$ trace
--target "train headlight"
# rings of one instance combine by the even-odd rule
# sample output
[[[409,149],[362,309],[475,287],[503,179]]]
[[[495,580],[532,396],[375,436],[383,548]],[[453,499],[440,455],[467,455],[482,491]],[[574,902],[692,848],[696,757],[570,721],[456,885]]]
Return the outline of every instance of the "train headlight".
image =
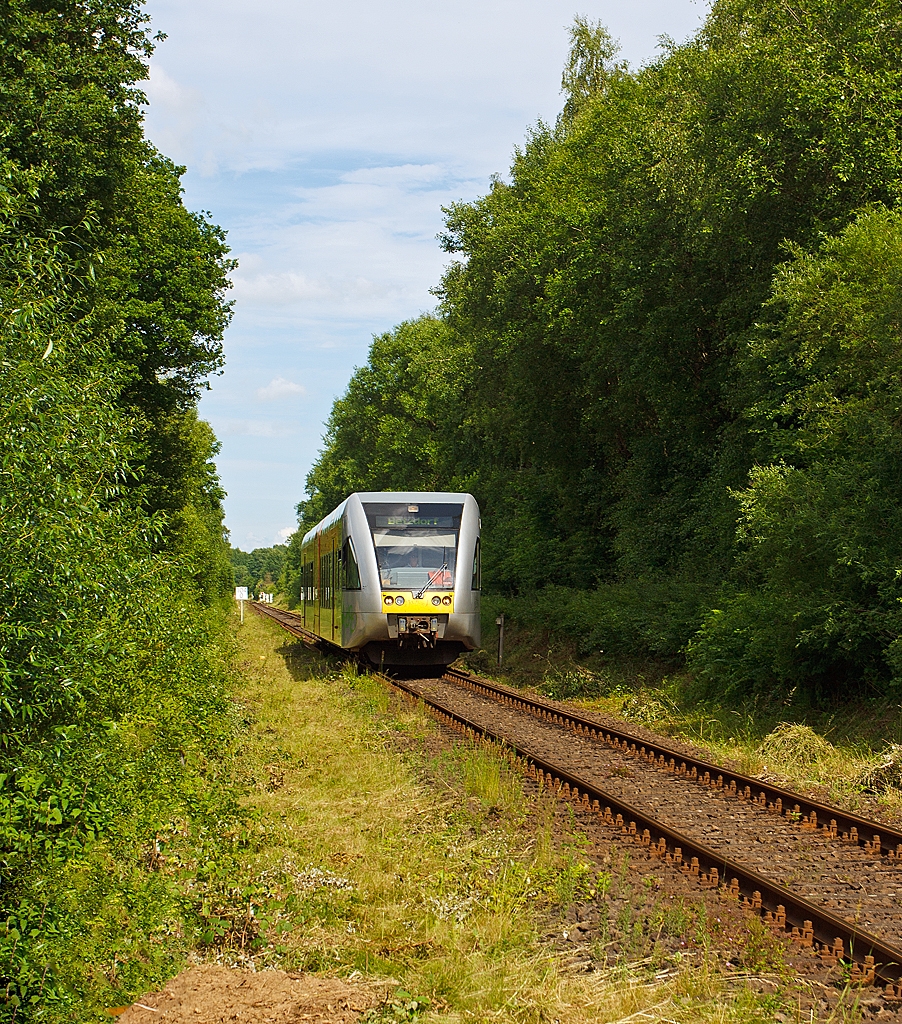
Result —
[[[437,595],[432,598],[432,604],[435,606],[439,606],[441,603],[441,598]]]
[[[404,596],[399,596],[394,599],[394,603],[398,606],[402,606],[405,602]]]
[[[398,625],[399,631],[407,631],[407,621],[406,617],[399,617],[398,621]]]
[[[394,598],[390,595],[386,595],[384,598],[384,605],[392,605],[394,602]]]
[[[442,599],[442,603],[445,605],[449,605],[453,602],[451,597],[446,595]]]
[[[438,620],[435,616],[430,619],[430,628],[432,632],[438,632]]]

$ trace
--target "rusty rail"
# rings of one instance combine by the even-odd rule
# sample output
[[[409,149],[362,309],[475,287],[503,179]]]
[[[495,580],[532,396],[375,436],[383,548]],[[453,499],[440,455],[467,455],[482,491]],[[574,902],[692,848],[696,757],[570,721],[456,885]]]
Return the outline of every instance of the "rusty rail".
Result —
[[[300,617],[294,613],[259,602],[251,601],[250,606],[255,613],[273,619],[288,632],[305,643],[321,651],[347,657],[349,653],[342,648],[320,637],[303,626],[300,621]]]
[[[803,827],[820,829],[840,840],[861,845],[868,853],[879,854],[891,860],[902,859],[902,831],[894,828],[810,799],[802,795],[685,754],[609,726],[570,710],[566,710],[514,689],[450,668],[443,677],[448,681],[465,685],[474,691],[531,713],[544,720],[553,722],[584,736],[597,739],[621,751],[634,754],[700,784],[723,790],[742,800],[752,801],[776,813],[792,817]]]
[[[878,979],[886,985],[888,997],[902,998],[902,950],[832,913],[674,829],[579,776],[530,752],[520,744],[515,746],[502,735],[471,720],[433,697],[426,696],[401,680],[389,679],[390,684],[432,709],[440,719],[472,736],[479,736],[510,749],[515,756],[527,763],[537,781],[601,814],[608,825],[620,831],[625,840],[643,846],[649,854],[697,878],[702,887],[716,888],[762,915],[769,922],[787,930],[795,942],[818,949],[820,957],[830,965],[844,958],[853,961],[852,982],[871,983]]]

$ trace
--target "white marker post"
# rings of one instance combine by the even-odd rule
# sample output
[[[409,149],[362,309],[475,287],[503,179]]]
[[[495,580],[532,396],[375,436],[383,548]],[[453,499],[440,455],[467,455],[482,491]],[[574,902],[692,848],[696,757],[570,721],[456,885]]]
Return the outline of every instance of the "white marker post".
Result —
[[[248,589],[245,585],[244,587],[236,587],[235,592],[235,599],[239,602],[240,608],[240,621],[243,625],[244,617],[244,603],[248,598]]]
[[[499,628],[498,637],[497,660],[497,665],[500,667],[503,661],[504,643],[504,623],[505,617],[503,613],[496,618],[496,623]]]

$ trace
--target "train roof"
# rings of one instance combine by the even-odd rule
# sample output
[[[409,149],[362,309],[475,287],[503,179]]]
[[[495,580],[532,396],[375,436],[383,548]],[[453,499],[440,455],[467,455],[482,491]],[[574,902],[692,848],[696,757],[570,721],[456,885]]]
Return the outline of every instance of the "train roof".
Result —
[[[305,534],[301,544],[306,544],[315,534],[331,525],[341,518],[349,501],[357,497],[362,503],[378,502],[405,502],[440,503],[452,501],[464,502],[467,498],[474,500],[470,494],[465,492],[399,491],[386,491],[384,492],[354,492]]]

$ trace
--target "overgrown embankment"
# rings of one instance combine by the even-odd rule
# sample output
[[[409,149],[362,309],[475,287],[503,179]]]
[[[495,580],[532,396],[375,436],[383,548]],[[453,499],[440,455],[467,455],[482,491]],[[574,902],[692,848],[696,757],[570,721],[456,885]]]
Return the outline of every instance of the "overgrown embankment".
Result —
[[[567,1024],[644,1015],[686,1021],[762,1021],[795,1004],[799,994],[778,940],[678,875],[672,892],[653,863],[640,864],[589,825],[589,817],[533,790],[522,774],[491,749],[448,737],[422,709],[395,696],[378,680],[326,662],[292,640],[270,621],[250,615],[238,632],[239,687],[235,696],[244,724],[227,761],[235,792],[243,794],[241,815],[214,835],[175,822],[162,836],[158,873],[181,887],[191,908],[196,955],[215,962],[312,971],[382,983],[388,997],[366,1020],[560,1021]]]

